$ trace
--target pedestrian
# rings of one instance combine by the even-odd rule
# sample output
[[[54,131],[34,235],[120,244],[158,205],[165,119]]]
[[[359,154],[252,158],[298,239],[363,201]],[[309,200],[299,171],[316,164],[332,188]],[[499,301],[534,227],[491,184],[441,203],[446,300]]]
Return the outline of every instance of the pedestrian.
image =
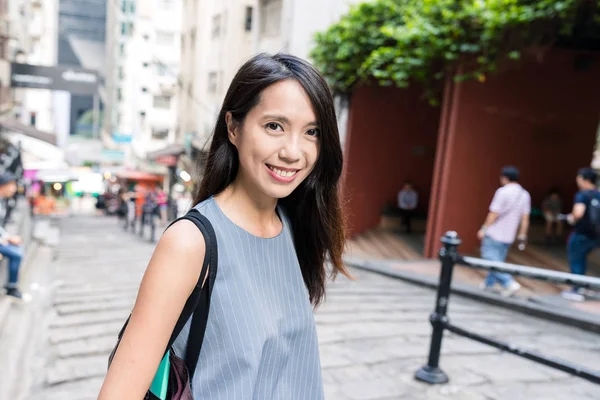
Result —
[[[563,224],[561,218],[560,218],[562,210],[562,200],[560,194],[557,189],[552,189],[542,203],[542,209],[546,223],[546,243],[549,244],[555,243],[562,235],[563,229]],[[556,225],[556,231],[553,230]]]
[[[23,295],[18,288],[19,271],[23,255],[22,240],[19,236],[9,234],[3,227],[0,227],[0,254],[8,259],[8,281],[5,288],[7,295],[17,299],[22,299]],[[0,200],[12,198],[17,192],[17,177],[11,173],[6,173],[0,176]]]
[[[414,215],[415,210],[418,205],[418,194],[413,187],[412,182],[406,181],[403,185],[402,190],[398,194],[398,206],[400,210],[403,225],[404,225],[406,233],[412,233],[411,221]]]
[[[166,226],[168,219],[168,197],[166,193],[163,189],[159,187],[157,190],[157,203],[159,208],[161,223]]]
[[[517,237],[522,250],[526,244],[531,208],[531,200],[530,195],[519,183],[519,170],[512,166],[507,166],[502,169],[500,180],[501,187],[496,191],[490,206],[489,211],[484,223],[478,233],[478,237],[481,242],[481,257],[486,260],[501,262],[505,262],[509,249]],[[498,282],[502,287],[501,294],[506,297],[511,296],[519,290],[521,286],[509,273],[489,272],[482,286],[485,290],[492,290]]]
[[[104,194],[99,194],[96,199],[96,202],[95,207],[97,211],[96,212],[97,215],[101,215],[105,212],[106,208],[106,195]]]
[[[339,184],[343,163],[333,99],[326,81],[309,63],[294,56],[260,54],[245,63],[233,78],[218,117],[202,180],[194,199],[195,208],[212,223],[217,237],[219,262],[204,339],[191,387],[194,399],[286,399],[324,399],[316,328],[311,306],[318,306],[325,293],[325,281],[329,271],[347,273],[342,261],[345,233],[339,194]],[[142,281],[137,301],[100,393],[100,399],[139,399],[148,390],[176,321],[199,276],[205,252],[205,242],[199,230],[189,220],[175,222],[162,236]],[[181,358],[187,347],[187,334],[180,334],[172,348]]]
[[[56,210],[56,202],[53,196],[47,195],[47,190],[45,184],[40,185],[40,190],[35,202],[34,215],[42,215],[47,216],[53,214]]]
[[[567,217],[567,221],[572,225],[574,225],[574,229],[569,238],[567,248],[568,257],[571,273],[581,275],[585,275],[587,268],[587,257],[590,252],[599,246],[600,243],[598,234],[600,231],[600,194],[597,189],[596,183],[597,179],[597,174],[593,168],[583,168],[578,171],[576,182],[579,190],[575,195],[573,208],[571,213]],[[576,285],[574,287],[561,293],[562,297],[574,301],[585,301],[585,289]]]

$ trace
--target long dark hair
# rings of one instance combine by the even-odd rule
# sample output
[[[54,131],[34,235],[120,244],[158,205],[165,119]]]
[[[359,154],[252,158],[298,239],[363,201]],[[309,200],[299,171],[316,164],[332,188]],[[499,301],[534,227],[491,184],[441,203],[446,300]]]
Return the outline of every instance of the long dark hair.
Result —
[[[332,277],[339,272],[349,276],[342,259],[346,236],[346,230],[339,195],[339,182],[343,165],[343,158],[332,95],[326,82],[316,69],[307,62],[294,56],[285,54],[259,54],[245,63],[236,74],[227,92],[215,127],[202,181],[195,193],[194,204],[198,203],[220,193],[235,180],[239,167],[239,160],[236,147],[229,141],[225,113],[230,112],[234,121],[242,125],[249,111],[258,104],[262,91],[274,83],[292,78],[303,87],[310,99],[321,131],[319,154],[313,171],[288,197],[278,200],[291,221],[295,247],[304,281],[308,289],[311,303],[317,306],[325,296],[325,284],[327,276],[325,263],[329,261],[332,265]]]

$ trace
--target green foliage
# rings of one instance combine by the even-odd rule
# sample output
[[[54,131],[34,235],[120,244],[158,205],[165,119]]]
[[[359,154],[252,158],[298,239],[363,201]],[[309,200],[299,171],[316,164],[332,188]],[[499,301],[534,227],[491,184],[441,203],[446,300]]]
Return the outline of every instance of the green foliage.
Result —
[[[582,4],[589,3],[584,0],[376,0],[355,6],[327,31],[315,34],[316,45],[311,54],[316,65],[327,77],[334,91],[343,93],[351,91],[355,84],[363,80],[375,80],[381,85],[388,86],[407,87],[410,82],[418,82],[424,85],[428,97],[432,103],[436,102],[435,88],[440,86],[437,82],[445,77],[460,62],[462,67],[460,75],[455,75],[456,80],[476,79],[483,82],[488,74],[497,70],[501,63],[519,60],[523,50],[529,47],[549,45],[559,37],[571,35]]]

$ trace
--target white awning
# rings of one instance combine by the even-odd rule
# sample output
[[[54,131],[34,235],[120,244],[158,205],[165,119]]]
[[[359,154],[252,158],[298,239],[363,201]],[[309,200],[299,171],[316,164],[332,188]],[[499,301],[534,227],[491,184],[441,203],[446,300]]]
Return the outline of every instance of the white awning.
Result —
[[[67,168],[68,164],[66,163],[63,150],[58,147],[39,139],[19,133],[13,132],[3,134],[7,139],[16,146],[20,146],[23,168],[27,170],[53,169],[60,168]]]
[[[54,169],[50,170],[44,170],[38,171],[35,178],[46,182],[60,182],[62,183],[78,179],[79,175],[68,169]]]

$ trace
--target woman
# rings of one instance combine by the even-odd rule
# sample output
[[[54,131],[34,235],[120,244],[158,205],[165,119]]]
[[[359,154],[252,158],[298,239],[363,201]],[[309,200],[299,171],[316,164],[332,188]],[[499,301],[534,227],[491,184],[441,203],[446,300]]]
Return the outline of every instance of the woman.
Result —
[[[192,383],[194,399],[324,399],[315,324],[311,307],[319,304],[325,294],[326,262],[332,263],[332,271],[347,274],[342,262],[345,233],[338,193],[338,184],[342,169],[342,155],[332,97],[325,81],[311,65],[296,57],[280,54],[273,56],[261,54],[244,64],[233,79],[217,121],[203,179],[194,199],[197,209],[212,222],[217,236],[219,259],[218,272],[212,295],[210,313],[199,362]],[[164,232],[146,271],[130,321],[102,388],[100,399],[141,399],[151,383],[180,312],[199,278],[205,247],[203,236],[191,222],[183,219]],[[182,332],[174,345],[177,356],[185,354],[186,337]]]

